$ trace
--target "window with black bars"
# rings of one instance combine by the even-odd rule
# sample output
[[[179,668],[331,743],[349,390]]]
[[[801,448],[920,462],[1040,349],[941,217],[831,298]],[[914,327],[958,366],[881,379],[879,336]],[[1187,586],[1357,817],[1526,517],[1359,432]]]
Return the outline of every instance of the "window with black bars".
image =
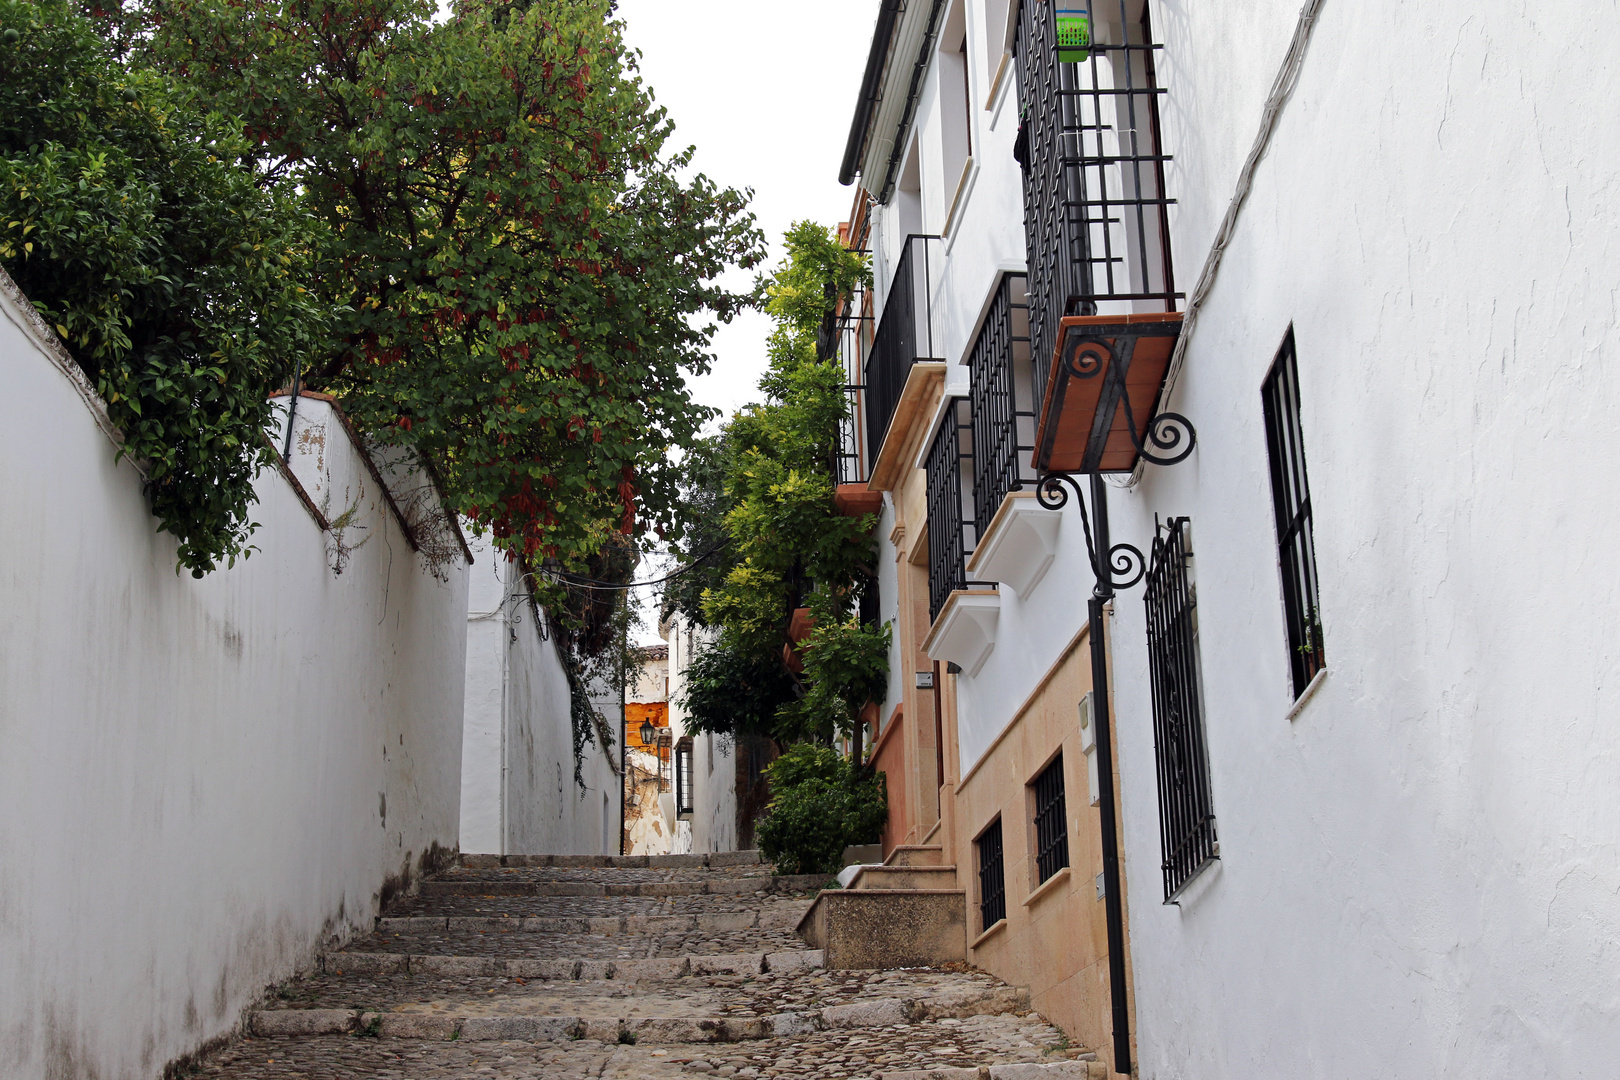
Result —
[[[694,809],[694,745],[692,739],[684,738],[676,745],[674,759],[675,799],[678,814],[691,814]]]
[[[985,931],[1006,917],[1006,902],[1002,825],[999,817],[976,841],[979,869],[981,932]]]
[[[1304,455],[1295,342],[1291,327],[1261,390],[1266,429],[1293,694],[1297,700],[1325,664],[1318,595],[1318,578],[1312,527],[1312,510]]]
[[[1031,462],[1035,429],[1026,276],[1022,274],[1004,274],[968,358],[974,453],[973,458],[974,497],[978,535],[983,535],[1007,494],[1035,480]]]
[[[1146,606],[1165,903],[1171,903],[1190,879],[1219,854],[1211,797],[1203,722],[1197,644],[1196,598],[1187,543],[1189,518],[1176,518],[1156,529],[1146,582]]]
[[[966,561],[976,542],[975,514],[971,484],[973,453],[973,431],[968,398],[952,398],[944,410],[926,457],[926,487],[929,560],[930,620],[936,619],[952,591],[974,587],[990,587],[985,583],[967,581]]]
[[[871,289],[859,283],[839,311],[836,320],[837,352],[845,372],[846,413],[840,417],[838,447],[836,453],[836,482],[840,484],[864,483],[869,479],[871,458],[875,450],[869,446],[863,415],[865,400],[864,372],[866,359],[872,348],[874,333]],[[854,249],[864,256],[870,254],[863,249]]]
[[[1069,864],[1064,779],[1062,754],[1058,755],[1036,778],[1032,785],[1035,805],[1034,819],[1037,884],[1043,883]]]
[[[1015,148],[1023,173],[1027,257],[1036,401],[1043,395],[1062,316],[1175,310],[1183,294],[1175,289],[1168,224],[1168,199],[1160,127],[1160,110],[1155,57],[1162,46],[1154,41],[1145,0],[1103,0],[1092,5],[1093,44],[1087,61],[1064,63],[1057,58],[1055,4],[1025,0],[1021,8],[1015,51],[1022,125]]]

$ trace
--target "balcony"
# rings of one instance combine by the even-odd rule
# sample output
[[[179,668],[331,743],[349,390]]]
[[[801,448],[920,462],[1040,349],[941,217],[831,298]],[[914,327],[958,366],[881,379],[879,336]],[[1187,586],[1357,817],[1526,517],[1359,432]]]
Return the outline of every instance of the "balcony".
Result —
[[[969,580],[966,566],[978,540],[977,516],[973,489],[974,431],[969,399],[949,396],[944,403],[925,456],[930,616],[933,629],[923,647],[931,658],[952,663],[975,675],[993,648],[999,601],[993,582]]]
[[[1181,326],[1171,257],[1164,155],[1160,135],[1160,98],[1155,59],[1158,50],[1143,0],[1108,0],[1093,10],[1094,43],[1086,60],[1072,64],[1058,61],[1054,5],[1025,4],[1020,19],[1017,58],[1023,124],[1017,145],[1023,169],[1033,387],[1039,410],[1033,465],[1040,471],[1128,471],[1135,467],[1158,406],[1169,356]]]
[[[865,361],[864,388],[867,445],[880,454],[890,425],[901,403],[912,367],[919,362],[943,363],[941,342],[933,327],[932,295],[935,275],[941,263],[939,236],[912,235],[906,239],[888,289],[887,298]]]

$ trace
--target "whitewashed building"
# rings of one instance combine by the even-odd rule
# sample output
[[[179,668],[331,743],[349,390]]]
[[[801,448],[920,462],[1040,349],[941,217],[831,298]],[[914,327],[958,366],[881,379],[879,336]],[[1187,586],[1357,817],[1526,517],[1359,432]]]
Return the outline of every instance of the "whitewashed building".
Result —
[[[620,800],[620,701],[617,694],[592,699],[601,722],[582,749],[576,778],[570,682],[545,612],[535,601],[521,564],[507,559],[484,538],[474,538],[470,545],[476,559],[470,574],[461,795],[461,851],[480,854],[619,854]]]
[[[841,178],[861,185],[846,235],[872,253],[876,287],[846,314],[845,355],[860,408],[846,480],[883,491],[881,594],[896,629],[890,686],[871,745],[890,782],[889,851],[951,867],[966,910],[963,957],[1032,990],[1037,1007],[1121,1070],[1145,1077],[1611,1075],[1620,1046],[1613,968],[1620,931],[1620,737],[1608,645],[1620,575],[1603,552],[1613,510],[1594,481],[1620,458],[1615,322],[1620,222],[1610,205],[1620,148],[1608,134],[1620,89],[1609,74],[1620,14],[1590,5],[1257,3],[1238,6],[1103,0],[1089,6],[1091,45],[1058,42],[1058,4],[1036,0],[882,2]]]
[[[737,759],[734,738],[709,732],[689,732],[686,725],[687,715],[683,702],[687,670],[696,652],[713,644],[719,638],[716,630],[695,623],[678,611],[662,622],[658,630],[668,644],[669,702],[669,725],[676,738],[674,768],[674,796],[677,816],[687,827],[687,851],[699,854],[737,850]]]

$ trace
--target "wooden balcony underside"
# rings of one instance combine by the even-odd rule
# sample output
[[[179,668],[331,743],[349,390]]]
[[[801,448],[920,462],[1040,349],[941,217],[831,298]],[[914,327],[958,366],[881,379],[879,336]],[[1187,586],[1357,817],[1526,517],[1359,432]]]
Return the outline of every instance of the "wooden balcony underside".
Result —
[[[1035,441],[1034,464],[1039,472],[1128,472],[1134,469],[1151,420],[1158,407],[1174,346],[1182,325],[1182,313],[1063,317],[1040,414]],[[1135,423],[1134,437],[1127,416]]]

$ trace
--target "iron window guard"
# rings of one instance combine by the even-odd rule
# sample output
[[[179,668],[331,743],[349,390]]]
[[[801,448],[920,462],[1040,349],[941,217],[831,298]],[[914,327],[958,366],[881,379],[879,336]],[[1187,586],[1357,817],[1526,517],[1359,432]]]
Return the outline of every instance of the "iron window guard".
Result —
[[[1297,363],[1293,331],[1291,327],[1261,389],[1265,420],[1293,694],[1296,701],[1325,664],[1320,616],[1311,501],[1303,447]]]
[[[1197,650],[1196,593],[1188,568],[1191,557],[1186,540],[1188,518],[1182,516],[1156,526],[1145,594],[1159,802],[1164,903],[1174,905],[1189,882],[1220,856],[1210,789]]]
[[[1063,768],[1063,757],[1061,753],[1038,775],[1032,785],[1035,799],[1035,814],[1033,820],[1036,837],[1036,854],[1037,884],[1044,883],[1061,869],[1070,865],[1067,838],[1067,823]]]
[[[1002,823],[999,817],[974,841],[978,855],[980,895],[981,932],[988,930],[998,922],[1006,918],[1006,903]]]
[[[936,620],[952,592],[973,587],[993,588],[992,584],[967,579],[966,562],[977,541],[976,515],[972,502],[973,427],[967,398],[957,397],[949,399],[933,436],[926,458],[926,493],[929,559],[930,621]]]
[[[968,358],[973,436],[973,492],[977,533],[983,536],[1008,493],[1037,480],[1030,463],[1036,419],[1033,393],[1026,275],[1010,273],[1003,275]]]

